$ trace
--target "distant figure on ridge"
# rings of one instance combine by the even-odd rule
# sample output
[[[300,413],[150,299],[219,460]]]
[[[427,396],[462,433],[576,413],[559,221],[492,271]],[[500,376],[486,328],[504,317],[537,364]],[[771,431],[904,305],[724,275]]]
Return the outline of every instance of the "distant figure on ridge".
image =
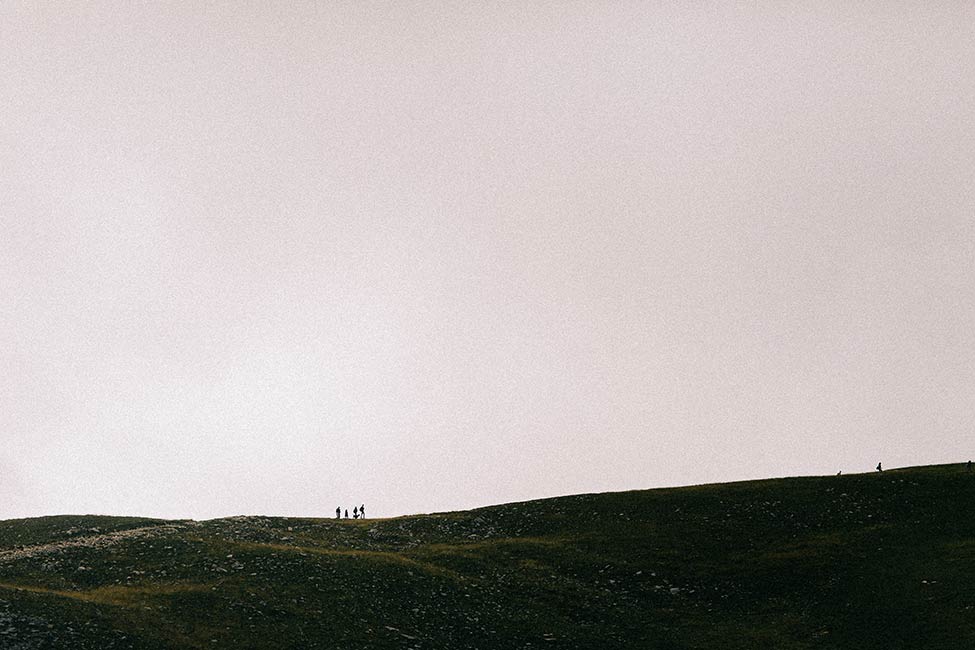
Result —
[[[349,514],[347,508],[344,513],[346,519],[350,518],[349,517]]]
[[[357,507],[354,507],[353,512],[353,518],[355,519],[359,519],[359,512]]]
[[[972,471],[973,464],[971,460],[970,459],[967,463],[966,467],[966,471],[969,473],[973,472]]]
[[[883,472],[882,465],[879,461],[877,467],[876,465],[876,470],[879,472]]]
[[[339,519],[341,518],[341,507],[337,507],[336,510],[336,518]]]
[[[360,505],[359,509],[360,517],[360,518],[364,519],[365,517],[365,510],[364,505]],[[971,469],[971,461],[969,461],[969,472]]]

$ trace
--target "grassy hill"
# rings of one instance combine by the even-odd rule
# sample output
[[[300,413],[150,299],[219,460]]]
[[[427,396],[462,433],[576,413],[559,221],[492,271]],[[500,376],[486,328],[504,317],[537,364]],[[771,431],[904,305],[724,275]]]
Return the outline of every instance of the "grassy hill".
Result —
[[[0,648],[175,648],[566,648],[917,649],[975,648],[975,477],[957,464],[844,476],[782,479],[683,488],[572,496],[449,513],[365,521],[293,518],[242,517],[201,522],[86,516],[64,516],[0,522]]]

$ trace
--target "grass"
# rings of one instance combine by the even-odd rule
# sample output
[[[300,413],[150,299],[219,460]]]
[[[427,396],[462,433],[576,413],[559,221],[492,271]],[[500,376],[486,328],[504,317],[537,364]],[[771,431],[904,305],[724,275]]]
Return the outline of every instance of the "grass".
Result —
[[[0,648],[182,648],[589,648],[894,649],[975,647],[975,522],[967,513],[975,495],[975,478],[960,465],[941,465],[857,475],[766,480],[685,488],[573,496],[434,515],[363,521],[254,517],[199,522],[81,516],[65,516],[0,522]]]

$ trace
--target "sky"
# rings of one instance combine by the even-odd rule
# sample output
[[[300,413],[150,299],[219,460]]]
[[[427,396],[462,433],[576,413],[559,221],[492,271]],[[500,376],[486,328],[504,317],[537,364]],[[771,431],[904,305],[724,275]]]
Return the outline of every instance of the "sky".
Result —
[[[371,517],[441,511],[559,495],[810,474],[968,460],[975,450],[975,5],[968,2],[301,2],[6,2],[0,14],[0,518],[84,512],[198,519],[241,514],[326,516],[364,502]]]

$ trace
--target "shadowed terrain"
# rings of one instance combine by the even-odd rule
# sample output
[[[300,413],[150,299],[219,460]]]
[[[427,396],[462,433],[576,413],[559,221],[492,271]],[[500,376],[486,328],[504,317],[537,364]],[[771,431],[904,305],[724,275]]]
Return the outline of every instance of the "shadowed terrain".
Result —
[[[975,648],[975,477],[958,464],[857,475],[782,479],[670,489],[572,496],[449,513],[379,520],[243,517],[198,522],[91,516],[62,516],[0,522],[0,648],[154,648],[772,648]]]

